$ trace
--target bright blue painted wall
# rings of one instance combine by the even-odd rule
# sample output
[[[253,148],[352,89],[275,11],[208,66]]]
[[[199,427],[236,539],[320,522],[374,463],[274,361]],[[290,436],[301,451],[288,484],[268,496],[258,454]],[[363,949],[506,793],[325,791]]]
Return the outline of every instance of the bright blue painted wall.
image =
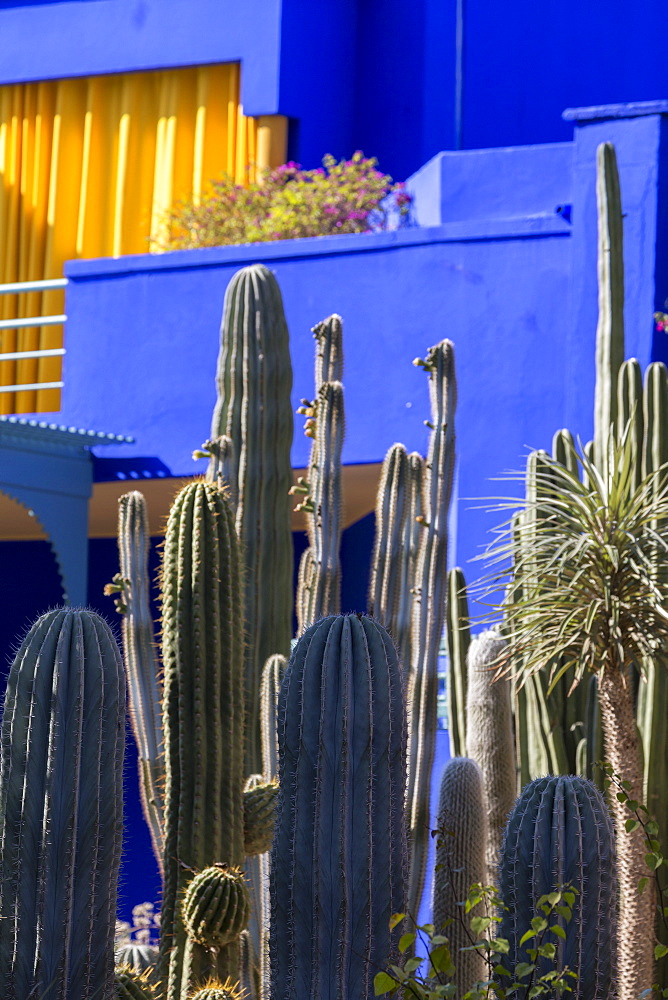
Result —
[[[325,153],[348,157],[356,147],[378,157],[382,168],[401,180],[443,149],[456,148],[457,0],[321,0],[306,5],[302,0],[119,0],[69,0],[41,3],[0,0],[0,82],[238,60],[242,62],[242,100],[248,115],[282,113],[293,119],[289,154],[307,166],[317,166]],[[473,148],[569,140],[572,128],[560,118],[564,107],[667,96],[657,42],[662,35],[665,10],[661,0],[631,6],[623,0],[558,0],[479,4],[462,0],[462,147]]]

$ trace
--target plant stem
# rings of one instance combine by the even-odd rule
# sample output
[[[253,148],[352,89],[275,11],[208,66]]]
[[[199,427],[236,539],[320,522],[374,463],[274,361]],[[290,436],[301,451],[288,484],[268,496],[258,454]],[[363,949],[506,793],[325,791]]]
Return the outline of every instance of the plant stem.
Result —
[[[619,1000],[635,1000],[641,991],[650,987],[653,979],[654,905],[653,887],[650,882],[642,895],[638,890],[638,882],[646,872],[644,857],[646,852],[645,838],[642,827],[627,833],[624,821],[630,816],[626,804],[613,795],[611,805],[617,835],[617,865],[620,901],[618,963]],[[630,680],[621,669],[607,668],[599,678],[599,691],[606,757],[615,772],[630,783],[629,797],[638,800],[642,799],[643,775],[639,742],[636,728]]]

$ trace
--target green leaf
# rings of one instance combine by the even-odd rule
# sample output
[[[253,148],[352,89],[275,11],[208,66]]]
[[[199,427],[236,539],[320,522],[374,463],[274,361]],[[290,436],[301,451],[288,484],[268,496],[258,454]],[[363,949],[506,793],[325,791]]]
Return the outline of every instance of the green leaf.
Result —
[[[509,940],[501,938],[497,938],[491,942],[492,949],[500,954],[509,954]]]
[[[379,996],[396,991],[399,985],[398,982],[385,972],[378,972],[374,978],[374,995]]]
[[[634,818],[629,818],[625,820],[625,829],[627,833],[631,833],[635,831],[640,826],[640,822]]]
[[[555,935],[564,940],[566,939],[566,933],[563,927],[558,924],[554,924],[548,929]]]
[[[535,970],[536,967],[534,963],[521,962],[517,964],[515,970],[515,974],[519,980],[525,977]]]
[[[547,920],[543,917],[535,916],[531,921],[531,926],[536,934],[541,933],[547,926]]]
[[[417,937],[416,933],[411,932],[407,932],[402,935],[399,941],[398,946],[399,950],[402,954],[406,952],[406,950],[412,946]]]
[[[527,930],[520,940],[519,944],[520,946],[529,940],[535,937],[535,931],[531,930]]]
[[[409,976],[414,972],[421,966],[424,959],[416,957],[407,960],[404,965],[404,972]]]
[[[477,937],[491,924],[491,918],[480,916],[471,917],[470,923],[471,929],[474,935]]]
[[[392,931],[400,922],[404,920],[406,915],[403,913],[397,913],[392,915],[389,922],[389,927]]]
[[[642,877],[638,883],[638,891],[641,895],[647,885],[649,881],[649,877]]]
[[[657,944],[654,949],[654,955],[655,961],[665,956],[668,952],[668,946],[661,944]]]
[[[437,972],[442,972],[446,975],[452,975],[455,970],[452,960],[449,947],[445,944],[441,944],[430,952],[429,959],[433,969]]]
[[[538,951],[541,956],[546,958],[553,959],[556,953],[556,946],[550,942],[546,942],[538,948]]]
[[[563,898],[568,907],[572,908],[575,902],[576,897],[576,893],[571,889],[563,892]]]
[[[661,855],[654,852],[645,854],[645,862],[648,868],[654,871],[660,867],[663,859]]]

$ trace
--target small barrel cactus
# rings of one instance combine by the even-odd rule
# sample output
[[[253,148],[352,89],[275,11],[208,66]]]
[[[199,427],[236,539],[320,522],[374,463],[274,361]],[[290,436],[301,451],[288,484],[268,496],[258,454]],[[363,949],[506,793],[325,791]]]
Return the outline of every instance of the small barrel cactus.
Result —
[[[244,995],[237,983],[236,985],[229,979],[222,983],[213,980],[204,986],[197,989],[188,996],[188,1000],[242,1000]]]
[[[565,926],[565,939],[560,942],[556,959],[559,970],[567,967],[578,975],[572,986],[572,1000],[609,1000],[616,995],[617,886],[615,872],[615,850],[612,820],[603,796],[592,782],[577,775],[540,777],[526,785],[517,801],[508,821],[502,850],[500,868],[500,894],[506,908],[498,936],[508,939],[510,948],[505,964],[510,970],[529,959],[526,949],[533,946],[532,941],[520,944],[521,937],[531,927],[538,899],[564,885],[571,884],[577,891],[571,922]]]
[[[247,779],[244,789],[244,849],[246,856],[262,854],[270,850],[273,838],[278,790],[278,783],[274,780],[268,782],[260,775],[252,775]]]
[[[140,973],[135,969],[129,966],[120,966],[115,969],[116,1000],[158,1000],[158,994],[147,973]]]
[[[117,967],[129,967],[140,973],[154,969],[158,959],[159,950],[156,946],[132,942],[117,949],[115,959]]]
[[[211,866],[196,875],[189,884],[184,895],[182,912],[185,929],[190,939],[210,949],[223,947],[233,942],[247,925],[250,913],[249,894],[241,870],[222,866]]]

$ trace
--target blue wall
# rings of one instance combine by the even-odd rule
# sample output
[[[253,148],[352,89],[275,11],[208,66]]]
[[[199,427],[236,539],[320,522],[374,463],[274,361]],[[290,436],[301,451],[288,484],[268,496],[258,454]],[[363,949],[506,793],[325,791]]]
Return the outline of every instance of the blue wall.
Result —
[[[396,178],[404,178],[441,150],[569,140],[572,128],[560,118],[564,107],[650,99],[667,94],[657,40],[662,37],[665,9],[662,0],[649,0],[635,7],[621,0],[548,0],[540,4],[525,0],[499,4],[460,0],[462,45],[458,43],[456,0],[320,0],[306,5],[302,0],[113,0],[67,0],[39,3],[0,0],[0,36],[3,50],[0,83],[15,81],[228,61],[242,62],[242,99],[247,115],[282,113],[293,119],[289,154],[308,166],[316,166],[327,151],[341,157],[360,147]],[[462,72],[461,103],[456,82],[458,65]],[[455,127],[459,102],[462,129]]]

